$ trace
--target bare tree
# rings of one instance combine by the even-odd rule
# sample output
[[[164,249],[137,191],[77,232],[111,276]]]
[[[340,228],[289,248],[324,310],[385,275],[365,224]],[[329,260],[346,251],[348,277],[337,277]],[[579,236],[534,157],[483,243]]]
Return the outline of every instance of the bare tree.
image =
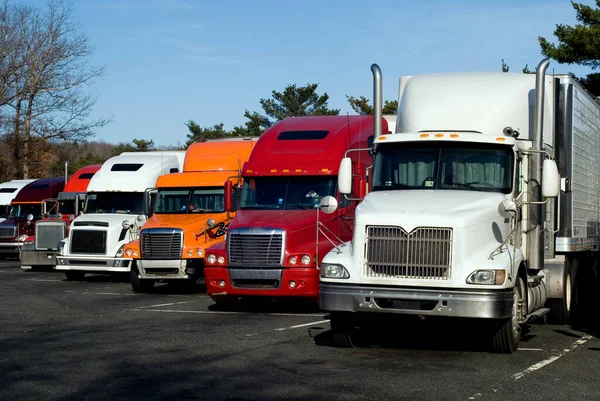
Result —
[[[16,29],[16,41],[14,63],[17,67],[8,94],[12,120],[11,132],[18,175],[27,179],[32,157],[41,150],[35,147],[46,147],[48,141],[61,140],[70,141],[92,136],[95,128],[101,127],[108,123],[107,119],[88,121],[89,115],[97,97],[90,93],[90,85],[103,74],[103,68],[89,67],[88,60],[93,52],[86,37],[78,32],[78,27],[70,21],[72,10],[71,3],[51,0],[44,11],[29,7],[7,5],[7,13],[15,18],[22,17]]]

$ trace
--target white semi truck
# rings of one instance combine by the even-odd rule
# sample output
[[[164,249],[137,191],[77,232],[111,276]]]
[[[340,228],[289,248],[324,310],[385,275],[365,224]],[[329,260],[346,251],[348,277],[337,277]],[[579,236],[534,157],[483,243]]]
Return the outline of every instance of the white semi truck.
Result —
[[[159,175],[182,171],[185,152],[126,152],[107,160],[92,178],[88,185],[86,203],[83,214],[73,220],[68,237],[59,243],[56,270],[64,271],[68,280],[81,280],[87,272],[101,272],[130,273],[131,258],[123,257],[123,248],[128,242],[137,239],[141,227],[146,221],[152,210],[156,182]]]
[[[373,165],[369,193],[356,210],[355,231],[351,242],[337,246],[321,262],[320,308],[331,312],[331,327],[336,344],[352,347],[357,332],[369,317],[389,318],[391,314],[481,319],[481,329],[488,329],[493,348],[498,352],[512,353],[517,349],[522,327],[533,316],[550,315],[557,321],[566,322],[584,308],[581,291],[597,277],[600,221],[600,106],[572,75],[545,75],[548,58],[537,67],[536,75],[497,73],[461,73],[400,77],[397,129],[393,134],[381,135],[380,127],[374,126]],[[350,193],[352,172],[346,157],[339,171],[338,184],[341,193]],[[376,123],[381,112],[381,71],[373,64]],[[563,255],[565,263],[546,263],[557,255]]]

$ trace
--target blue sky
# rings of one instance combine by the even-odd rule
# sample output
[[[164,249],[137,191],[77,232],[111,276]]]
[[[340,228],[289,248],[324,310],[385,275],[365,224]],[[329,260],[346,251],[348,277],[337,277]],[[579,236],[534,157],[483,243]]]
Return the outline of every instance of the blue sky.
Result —
[[[384,99],[396,99],[398,76],[440,72],[467,71],[500,71],[502,57],[515,72],[527,64],[533,69],[542,58],[537,38],[541,36],[551,40],[556,23],[575,24],[575,12],[568,0],[502,0],[444,0],[412,1],[408,0],[346,1],[330,0],[291,2],[279,0],[76,0],[73,17],[96,50],[90,62],[97,66],[105,66],[106,75],[93,86],[99,96],[92,117],[112,117],[113,122],[97,131],[95,139],[113,143],[130,141],[134,138],[152,139],[158,146],[185,143],[188,131],[184,123],[191,119],[204,127],[224,122],[226,130],[244,123],[244,109],[262,112],[258,99],[269,97],[272,90],[282,90],[288,84],[319,83],[318,93],[327,92],[330,97],[329,106],[352,114],[344,95],[364,95],[370,98],[372,93],[370,65],[376,61],[383,71]],[[585,68],[552,63],[548,72],[572,72],[580,76],[590,71]],[[45,0],[21,0],[29,5],[44,6]]]

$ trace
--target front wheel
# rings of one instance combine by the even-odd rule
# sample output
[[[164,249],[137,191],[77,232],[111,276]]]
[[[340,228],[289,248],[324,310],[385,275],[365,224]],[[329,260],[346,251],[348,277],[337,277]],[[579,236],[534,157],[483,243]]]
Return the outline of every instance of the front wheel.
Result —
[[[513,289],[513,303],[511,317],[500,322],[498,328],[496,328],[493,334],[493,348],[495,352],[502,353],[512,353],[516,352],[520,338],[522,326],[521,322],[524,318],[524,310],[526,309],[525,286],[522,278],[519,277]]]
[[[70,281],[79,281],[83,280],[85,276],[85,272],[83,271],[65,271],[65,275],[67,280]]]
[[[141,279],[138,275],[138,271],[137,267],[132,267],[130,274],[130,280],[132,287],[133,291],[137,293],[146,293],[151,291],[154,287],[154,280],[150,279]]]
[[[352,319],[342,314],[332,313],[330,315],[330,321],[333,343],[335,346],[345,348],[352,348],[356,346],[354,330],[354,325]]]

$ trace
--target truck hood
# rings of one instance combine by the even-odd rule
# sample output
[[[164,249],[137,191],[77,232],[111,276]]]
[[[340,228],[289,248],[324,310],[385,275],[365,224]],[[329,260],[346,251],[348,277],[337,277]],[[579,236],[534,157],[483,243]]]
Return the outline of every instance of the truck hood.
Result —
[[[185,229],[189,227],[200,228],[211,218],[218,222],[222,214],[154,214],[147,222],[144,226],[144,229],[153,228],[178,228]]]
[[[229,227],[229,230],[246,227],[264,227],[285,229],[289,232],[291,232],[309,227],[314,227],[316,223],[316,210],[239,210]],[[323,222],[325,215],[321,214],[320,218]]]
[[[504,194],[478,191],[446,190],[396,190],[394,191],[380,191],[370,193],[357,208],[357,223],[373,224],[373,217],[380,221],[374,224],[401,224],[405,230],[411,230],[418,226],[442,226],[467,227],[487,219],[499,217],[498,205],[508,197]]]

